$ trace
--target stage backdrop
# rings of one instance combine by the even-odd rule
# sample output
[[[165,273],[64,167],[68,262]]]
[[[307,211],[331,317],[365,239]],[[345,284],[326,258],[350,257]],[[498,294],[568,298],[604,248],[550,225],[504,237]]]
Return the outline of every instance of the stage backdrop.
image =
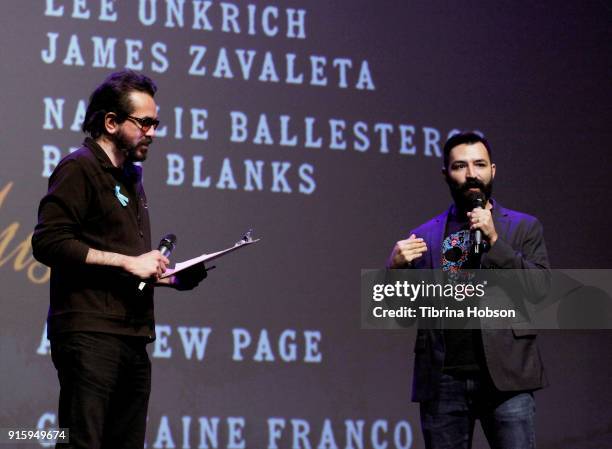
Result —
[[[442,143],[453,130],[477,129],[489,136],[498,168],[494,195],[501,204],[539,216],[543,222],[552,265],[567,268],[609,268],[611,104],[611,9],[605,1],[479,2],[354,1],[56,0],[29,2],[6,0],[0,6],[0,84],[0,273],[2,281],[0,324],[0,427],[50,428],[57,425],[58,384],[45,337],[49,271],[31,258],[30,237],[51,170],[84,139],[79,130],[90,91],[111,72],[126,68],[144,72],[157,81],[160,126],[144,170],[155,242],[168,231],[178,235],[175,262],[229,246],[251,227],[262,242],[221,260],[197,291],[183,293],[160,289],[156,294],[157,340],[149,347],[154,369],[147,438],[148,448],[350,448],[401,449],[423,447],[416,405],[410,402],[413,332],[360,330],[359,317],[359,269],[381,267],[395,241],[406,236],[406,231],[448,207],[449,195],[440,173]],[[612,429],[610,380],[612,336],[609,332],[543,332],[540,341],[551,387],[537,393],[539,448],[610,447]],[[479,429],[475,447],[484,447]]]

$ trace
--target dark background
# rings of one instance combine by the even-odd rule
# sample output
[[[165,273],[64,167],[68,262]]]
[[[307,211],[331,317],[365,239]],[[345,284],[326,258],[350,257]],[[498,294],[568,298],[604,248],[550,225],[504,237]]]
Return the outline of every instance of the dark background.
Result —
[[[48,303],[48,283],[33,284],[12,251],[27,240],[36,220],[36,205],[46,190],[41,147],[47,143],[66,150],[81,143],[82,134],[69,130],[75,107],[112,69],[92,67],[91,36],[117,37],[116,71],[125,66],[124,38],[143,40],[143,70],[159,84],[160,119],[169,126],[169,136],[157,140],[144,167],[155,241],[168,231],[180,238],[173,259],[181,260],[231,245],[251,226],[263,242],[218,262],[218,267],[198,290],[186,294],[162,289],[156,293],[157,323],[171,327],[172,358],[153,357],[154,381],[150,407],[148,447],[154,446],[160,423],[166,416],[177,447],[181,447],[181,416],[192,416],[192,447],[197,447],[197,417],[244,417],[246,447],[268,447],[267,417],[283,417],[288,421],[280,447],[291,447],[289,419],[296,418],[310,422],[312,447],[317,446],[324,419],[331,419],[338,447],[345,446],[344,419],[365,420],[367,430],[378,419],[388,420],[390,448],[394,423],[407,420],[414,434],[413,447],[422,447],[416,404],[409,403],[413,340],[411,332],[359,330],[359,269],[381,267],[394,243],[415,226],[448,207],[449,194],[440,174],[441,158],[424,156],[423,126],[438,129],[442,142],[452,129],[478,129],[488,135],[497,167],[494,195],[502,205],[535,215],[543,222],[551,263],[558,268],[610,268],[609,223],[611,112],[612,47],[611,6],[604,1],[538,2],[422,2],[390,1],[283,2],[274,6],[306,9],[306,40],[277,37],[220,32],[219,4],[215,2],[209,15],[215,31],[191,30],[191,2],[185,2],[185,28],[165,28],[165,1],[157,1],[158,22],[147,28],[138,21],[138,1],[116,2],[117,22],[98,22],[99,2],[88,2],[91,19],[71,19],[72,1],[54,1],[65,9],[63,17],[45,17],[45,1],[30,5],[14,0],[2,2],[0,90],[0,191],[13,183],[0,208],[0,272],[3,283],[0,319],[0,427],[35,427],[45,413],[55,414],[58,386],[49,355],[38,355]],[[537,393],[539,448],[607,448],[612,442],[610,371],[611,332],[546,332],[538,338],[551,386]],[[348,136],[348,150],[304,148],[301,130],[306,116],[315,118],[326,143],[329,119],[393,124],[388,154],[381,154],[375,144],[366,152],[355,151]],[[249,113],[251,139],[258,115],[265,112],[278,143],[278,115],[289,115],[301,142],[295,148],[230,142],[229,111]],[[294,53],[307,81],[309,55],[327,56],[328,87],[257,82],[264,51],[272,52],[280,79],[284,78],[284,53]],[[284,329],[321,331],[322,363],[284,362],[278,358],[277,339]],[[214,184],[223,159],[230,158],[239,190],[191,188],[190,158],[201,154]],[[241,362],[232,361],[233,328],[248,328],[255,343],[262,328],[267,330],[276,362],[254,362],[254,342]],[[208,109],[209,140],[199,141],[174,138],[173,107],[183,106],[186,126],[190,107]],[[235,79],[212,78],[218,48],[258,50],[250,81],[243,81],[235,57],[231,61]],[[331,62],[334,57],[350,57],[355,67],[367,59],[376,88],[373,92],[353,89],[358,69],[349,72],[349,89],[340,89]],[[180,345],[179,326],[212,327],[204,361],[186,360]],[[263,160],[267,171],[262,192],[244,192],[243,160]],[[44,130],[44,97],[66,98],[63,130]],[[274,161],[291,161],[291,194],[271,192],[270,165]],[[181,153],[187,164],[185,185],[167,186],[167,153]],[[207,76],[189,76],[189,45],[207,45]],[[148,48],[157,41],[167,44],[170,67],[165,73],[151,72]],[[297,167],[304,162],[313,165],[317,188],[310,196],[298,193]],[[415,156],[399,155],[398,124],[415,125]],[[85,64],[82,68],[61,64],[71,34],[77,34]],[[46,65],[41,58],[48,32],[59,32],[59,61]],[[474,447],[485,447],[478,429]],[[233,2],[245,15],[246,4]],[[371,444],[366,430],[365,448]]]

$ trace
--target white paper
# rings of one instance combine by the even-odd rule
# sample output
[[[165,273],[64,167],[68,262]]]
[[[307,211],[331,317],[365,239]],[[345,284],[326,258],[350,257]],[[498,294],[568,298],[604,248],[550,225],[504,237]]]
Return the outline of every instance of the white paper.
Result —
[[[203,254],[197,257],[184,261],[176,263],[174,269],[169,269],[159,278],[166,278],[186,269],[199,263],[205,263],[221,257],[227,254],[260,241],[260,239],[253,240],[249,237],[246,239],[244,238],[233,246],[220,251],[209,254]]]

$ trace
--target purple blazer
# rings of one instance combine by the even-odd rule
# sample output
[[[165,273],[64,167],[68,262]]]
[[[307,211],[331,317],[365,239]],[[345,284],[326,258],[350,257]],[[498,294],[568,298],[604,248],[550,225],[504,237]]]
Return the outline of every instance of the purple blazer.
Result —
[[[521,269],[537,270],[535,276],[530,275],[523,286],[532,298],[541,298],[545,296],[550,285],[550,268],[541,224],[535,217],[505,208],[493,201],[493,219],[499,237],[495,244],[481,259],[482,268]],[[536,330],[517,325],[509,329],[483,329],[481,333],[487,369],[496,387],[502,391],[522,391],[539,389],[547,384],[541,359],[536,342]],[[418,402],[434,398],[444,363],[445,347],[443,332],[437,329],[418,329],[415,347],[415,358],[412,399]],[[429,251],[420,259],[414,262],[413,268],[432,269],[441,268],[441,250],[448,217],[452,207],[447,211],[409,232],[426,241]]]

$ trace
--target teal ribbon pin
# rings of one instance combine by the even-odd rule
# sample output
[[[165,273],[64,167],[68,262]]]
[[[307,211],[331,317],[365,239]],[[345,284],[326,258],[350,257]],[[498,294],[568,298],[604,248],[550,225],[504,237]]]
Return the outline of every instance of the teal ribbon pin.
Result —
[[[120,192],[120,187],[121,186],[117,185],[115,187],[115,195],[123,207],[126,207],[129,201],[128,197],[127,197]]]

